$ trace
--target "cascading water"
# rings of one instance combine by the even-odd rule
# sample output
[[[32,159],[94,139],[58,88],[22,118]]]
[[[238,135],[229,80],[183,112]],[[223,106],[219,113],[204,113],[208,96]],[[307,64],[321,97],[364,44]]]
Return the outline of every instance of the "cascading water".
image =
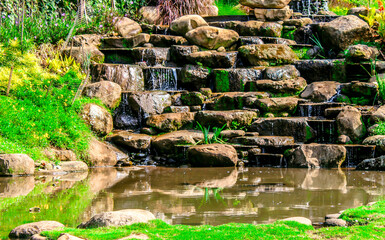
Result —
[[[142,119],[140,115],[142,114],[138,113],[135,113],[130,106],[128,98],[129,98],[129,94],[127,93],[123,93],[121,103],[118,108],[115,109],[114,116],[114,127],[118,129],[137,129],[141,127],[142,123]]]
[[[321,11],[329,11],[328,4],[328,0],[292,0],[290,4],[291,10],[292,8],[294,12],[299,12],[306,16],[315,15],[319,13]]]
[[[150,90],[174,91],[178,91],[178,70],[180,70],[176,68],[162,67],[152,67],[143,69],[144,70],[146,90]]]

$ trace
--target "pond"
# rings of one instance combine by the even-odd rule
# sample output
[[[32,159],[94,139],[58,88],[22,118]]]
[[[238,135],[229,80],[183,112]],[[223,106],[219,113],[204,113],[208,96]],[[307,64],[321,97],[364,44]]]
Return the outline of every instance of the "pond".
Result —
[[[232,222],[257,224],[264,223],[271,223],[279,219],[296,216],[308,217],[315,223],[322,222],[326,214],[336,213],[347,208],[352,208],[378,200],[385,194],[385,176],[383,172],[350,171],[346,170],[263,168],[184,168],[142,167],[144,168],[103,168],[93,169],[88,173],[34,177],[0,178],[0,238],[5,239],[11,229],[24,223],[43,220],[56,220],[68,226],[75,227],[83,221],[100,212],[136,208],[149,210],[158,218],[172,224],[199,225],[203,224],[218,225]]]

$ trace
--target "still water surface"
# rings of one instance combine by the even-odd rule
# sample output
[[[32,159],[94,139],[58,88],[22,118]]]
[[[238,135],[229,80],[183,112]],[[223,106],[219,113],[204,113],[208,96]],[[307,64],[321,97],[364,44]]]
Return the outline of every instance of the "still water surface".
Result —
[[[43,220],[55,220],[74,227],[83,221],[100,212],[136,208],[149,210],[158,218],[172,224],[183,224],[196,225],[205,224],[218,225],[232,222],[247,223],[270,223],[283,218],[295,216],[304,216],[316,222],[322,222],[325,215],[366,204],[380,199],[385,195],[385,172],[372,172],[318,169],[314,170],[302,169],[252,168],[239,169],[231,168],[174,168],[146,167],[138,169],[122,168],[124,169],[106,168],[94,169],[87,173],[60,176],[36,177],[0,178],[0,238],[4,238],[13,227],[27,222]],[[31,207],[39,207],[41,212],[29,213]]]

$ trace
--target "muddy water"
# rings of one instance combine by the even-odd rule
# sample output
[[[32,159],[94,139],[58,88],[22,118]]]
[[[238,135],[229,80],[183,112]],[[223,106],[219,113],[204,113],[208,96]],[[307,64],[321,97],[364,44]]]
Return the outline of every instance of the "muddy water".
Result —
[[[171,224],[187,224],[194,225],[207,224],[216,225],[233,222],[250,223],[271,223],[278,219],[294,216],[302,216],[310,218],[315,222],[321,222],[326,214],[338,212],[347,208],[357,207],[382,198],[385,194],[385,172],[364,172],[358,171],[256,168],[235,169],[231,168],[173,168],[147,167],[139,169],[118,169],[108,168],[94,169],[88,174],[77,174],[49,177],[5,178],[0,178],[0,238],[17,225],[26,222],[41,220],[56,220],[68,226],[74,226],[100,212],[133,208],[148,209],[157,217]],[[29,213],[30,207],[41,207],[41,212]]]

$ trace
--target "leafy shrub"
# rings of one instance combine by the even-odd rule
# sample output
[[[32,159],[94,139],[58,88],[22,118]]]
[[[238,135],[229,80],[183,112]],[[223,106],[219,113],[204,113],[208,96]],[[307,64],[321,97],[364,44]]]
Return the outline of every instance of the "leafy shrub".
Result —
[[[238,3],[237,1],[223,0],[217,0],[215,3],[215,4],[218,8],[218,14],[219,16],[234,15],[246,15],[246,13],[237,7]]]

